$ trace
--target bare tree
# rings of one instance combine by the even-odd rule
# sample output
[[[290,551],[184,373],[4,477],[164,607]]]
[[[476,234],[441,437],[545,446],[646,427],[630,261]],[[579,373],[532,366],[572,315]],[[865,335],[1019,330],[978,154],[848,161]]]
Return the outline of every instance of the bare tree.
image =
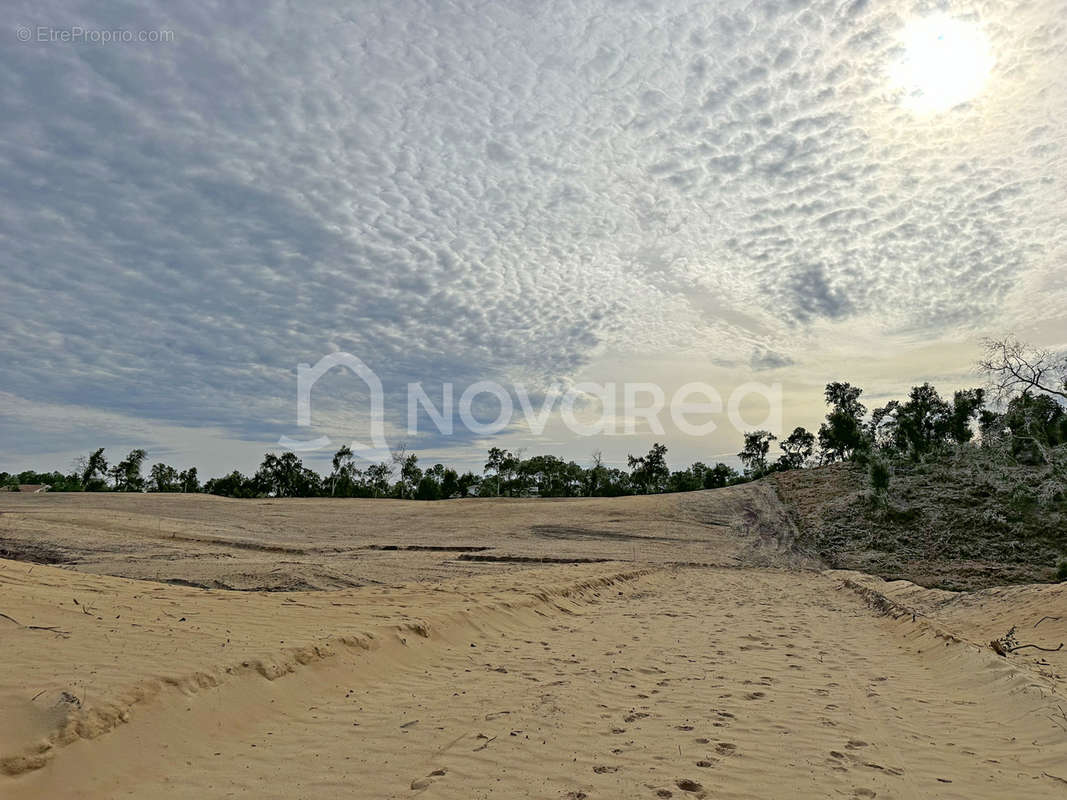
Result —
[[[978,363],[978,367],[990,376],[993,391],[998,402],[1002,402],[1021,392],[1035,390],[1067,401],[1067,357],[1020,342],[1013,334],[1000,339],[987,339],[983,341],[985,355]]]
[[[596,449],[591,455],[592,464],[587,473],[587,486],[586,490],[587,496],[595,496],[602,482],[603,476],[606,471],[603,465],[603,455],[601,449]]]
[[[390,449],[390,458],[391,462],[390,479],[394,473],[398,473],[402,467],[407,457],[407,449],[406,442],[400,442],[396,447]]]

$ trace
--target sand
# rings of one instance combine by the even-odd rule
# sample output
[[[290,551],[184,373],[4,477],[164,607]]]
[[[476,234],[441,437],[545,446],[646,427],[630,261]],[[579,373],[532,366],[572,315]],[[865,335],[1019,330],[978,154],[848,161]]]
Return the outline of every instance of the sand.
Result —
[[[956,596],[852,573],[746,566],[671,566],[666,560],[569,564],[476,564],[484,573],[427,580],[428,562],[416,561],[418,581],[320,591],[238,592],[145,581],[19,561],[0,563],[0,798],[50,797],[505,798],[951,798],[1064,797],[1067,791],[1067,702],[1062,681],[1064,653],[997,656],[982,642],[1010,622],[1055,640],[1064,620],[1035,623],[1040,616],[1066,616],[1061,586],[1031,586]],[[437,550],[442,564],[457,554]]]
[[[697,563],[717,565],[815,564],[793,550],[794,527],[769,485],[752,484],[707,492],[615,498],[530,499],[470,499],[433,503],[391,500],[331,499],[240,500],[200,495],[164,494],[69,494],[29,495],[0,493],[0,556],[63,564],[82,572],[192,584],[206,588],[286,590],[329,589],[495,574],[541,560],[623,559],[645,563]]]

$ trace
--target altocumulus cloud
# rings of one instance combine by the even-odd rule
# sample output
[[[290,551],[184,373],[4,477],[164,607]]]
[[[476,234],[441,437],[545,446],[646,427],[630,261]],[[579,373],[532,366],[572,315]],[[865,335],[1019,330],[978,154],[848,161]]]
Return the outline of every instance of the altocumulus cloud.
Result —
[[[519,378],[541,386],[573,375],[603,350],[650,353],[688,349],[757,368],[788,368],[795,332],[820,321],[865,320],[886,330],[960,331],[997,318],[1019,288],[1037,280],[1064,251],[1062,167],[1065,147],[1056,120],[1065,116],[1063,4],[982,3],[980,19],[999,58],[986,93],[952,114],[918,120],[894,98],[884,75],[898,48],[894,33],[921,8],[905,3],[401,3],[133,3],[25,2],[7,10],[12,29],[0,39],[0,225],[4,290],[0,298],[0,385],[10,398],[0,430],[14,431],[43,403],[223,432],[236,439],[267,442],[292,429],[295,364],[339,349],[357,354],[381,375],[391,397],[407,382]],[[168,42],[92,44],[17,41],[13,25],[173,31]],[[322,399],[323,419],[341,429],[357,385],[338,376]],[[1062,288],[1040,301],[1062,307]]]

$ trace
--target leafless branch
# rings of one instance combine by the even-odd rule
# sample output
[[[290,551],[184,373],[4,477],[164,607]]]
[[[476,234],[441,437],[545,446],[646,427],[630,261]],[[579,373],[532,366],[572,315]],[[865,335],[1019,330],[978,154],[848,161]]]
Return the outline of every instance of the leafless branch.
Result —
[[[978,367],[990,376],[994,395],[998,401],[1004,401],[1021,392],[1035,390],[1067,400],[1067,359],[1050,351],[1036,348],[1021,342],[1013,334],[1000,339],[984,339],[984,356],[978,362]]]

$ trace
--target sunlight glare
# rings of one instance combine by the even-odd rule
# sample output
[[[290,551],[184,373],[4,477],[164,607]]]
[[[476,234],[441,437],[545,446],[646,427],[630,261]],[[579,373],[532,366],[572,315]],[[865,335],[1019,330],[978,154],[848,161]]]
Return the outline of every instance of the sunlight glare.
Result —
[[[940,14],[913,21],[902,31],[901,39],[905,54],[889,69],[893,84],[904,92],[904,104],[919,112],[934,113],[948,110],[971,99],[982,90],[994,63],[989,41],[977,24]]]

